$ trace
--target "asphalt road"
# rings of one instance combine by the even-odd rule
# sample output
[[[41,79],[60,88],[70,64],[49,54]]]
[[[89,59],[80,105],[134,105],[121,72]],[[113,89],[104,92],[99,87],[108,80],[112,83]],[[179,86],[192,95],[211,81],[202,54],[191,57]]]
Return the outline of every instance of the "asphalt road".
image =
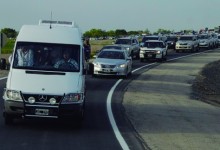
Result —
[[[50,150],[54,149],[59,150],[73,149],[82,150],[95,150],[99,149],[112,150],[118,150],[122,149],[116,137],[110,124],[106,109],[106,100],[109,91],[118,80],[117,78],[92,78],[90,75],[86,77],[87,90],[86,115],[82,127],[79,129],[67,123],[60,122],[55,120],[17,120],[14,126],[5,126],[4,123],[3,117],[0,117],[0,150],[7,150],[16,149],[23,150]],[[129,78],[121,82],[114,93],[113,98],[112,106],[117,125],[130,149],[143,149],[142,140],[131,125],[126,116],[124,116],[125,111],[122,106],[123,95],[129,84],[132,80],[138,79],[139,75],[153,67],[157,67],[159,63],[156,63],[151,66],[146,66],[142,69],[136,72]],[[174,53],[170,52],[168,59],[171,59],[185,55],[189,53]],[[147,65],[152,62],[141,63],[137,60],[134,60],[134,69]],[[6,80],[0,80],[0,97],[2,97],[2,93]],[[3,101],[0,101],[0,109],[3,110]]]

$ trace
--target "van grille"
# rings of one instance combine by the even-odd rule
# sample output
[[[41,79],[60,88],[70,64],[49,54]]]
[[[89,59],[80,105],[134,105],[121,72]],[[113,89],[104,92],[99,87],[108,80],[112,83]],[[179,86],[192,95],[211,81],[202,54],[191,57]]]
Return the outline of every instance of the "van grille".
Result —
[[[49,103],[49,99],[54,98],[56,99],[57,104],[58,104],[62,101],[63,97],[64,96],[56,95],[50,95],[36,94],[24,94],[22,93],[23,100],[28,103],[28,98],[30,97],[34,97],[35,99],[35,103],[40,103],[44,104]]]

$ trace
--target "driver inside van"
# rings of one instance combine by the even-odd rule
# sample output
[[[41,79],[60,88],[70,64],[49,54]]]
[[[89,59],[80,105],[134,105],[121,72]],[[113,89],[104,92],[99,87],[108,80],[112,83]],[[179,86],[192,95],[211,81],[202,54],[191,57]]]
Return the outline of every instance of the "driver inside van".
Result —
[[[78,64],[73,58],[69,57],[71,56],[71,51],[73,50],[69,49],[65,49],[63,53],[63,58],[55,63],[54,68],[65,69],[69,69],[73,70],[71,69],[78,70],[79,68]]]

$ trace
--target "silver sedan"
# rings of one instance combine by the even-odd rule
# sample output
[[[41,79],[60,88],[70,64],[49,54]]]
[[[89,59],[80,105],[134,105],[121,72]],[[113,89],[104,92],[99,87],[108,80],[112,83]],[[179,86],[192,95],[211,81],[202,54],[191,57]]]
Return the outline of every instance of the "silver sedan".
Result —
[[[128,54],[126,50],[108,49],[103,49],[97,56],[95,60],[93,62],[94,70],[93,74],[94,76],[101,75],[112,75],[125,77],[125,78],[132,73],[132,59]]]

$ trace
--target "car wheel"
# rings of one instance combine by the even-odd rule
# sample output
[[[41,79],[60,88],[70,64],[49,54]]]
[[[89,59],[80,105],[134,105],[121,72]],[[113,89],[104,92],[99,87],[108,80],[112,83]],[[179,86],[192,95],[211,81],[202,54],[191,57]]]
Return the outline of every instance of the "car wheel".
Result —
[[[143,62],[145,60],[142,58],[140,58],[140,62]]]
[[[141,58],[139,57],[139,53],[136,54],[136,59],[137,59]]]
[[[194,51],[194,47],[192,47],[190,51],[190,53],[193,53]]]
[[[164,56],[163,59],[163,61],[166,61],[167,60],[167,56]]]
[[[97,78],[98,75],[93,73],[92,72],[92,77]]]

